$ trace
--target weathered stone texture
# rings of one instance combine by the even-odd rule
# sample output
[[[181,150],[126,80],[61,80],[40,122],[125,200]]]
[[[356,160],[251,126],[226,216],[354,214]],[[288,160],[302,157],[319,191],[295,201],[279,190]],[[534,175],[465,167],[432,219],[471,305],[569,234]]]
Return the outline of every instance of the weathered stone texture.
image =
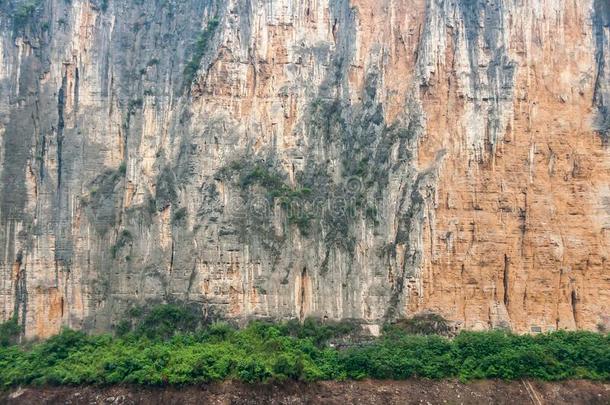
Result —
[[[607,146],[610,82],[610,9],[605,0],[458,0],[177,0],[164,2],[121,0],[39,0],[27,11],[18,0],[0,4],[0,301],[3,318],[18,315],[28,336],[49,336],[64,326],[108,331],[132,305],[185,300],[201,305],[203,317],[354,318],[372,325],[431,309],[470,329],[509,327],[518,332],[566,328],[594,329],[610,325],[610,153]]]

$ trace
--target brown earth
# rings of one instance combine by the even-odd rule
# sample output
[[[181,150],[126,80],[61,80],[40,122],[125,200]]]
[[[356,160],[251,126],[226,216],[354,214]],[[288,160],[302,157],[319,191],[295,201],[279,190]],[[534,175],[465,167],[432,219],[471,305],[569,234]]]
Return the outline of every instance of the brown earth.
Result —
[[[0,403],[5,404],[196,404],[384,404],[561,404],[610,404],[610,383],[597,383],[588,381],[542,382],[519,381],[509,382],[488,380],[463,384],[456,381],[437,381],[419,380],[397,381],[366,381],[270,384],[254,386],[230,382],[195,387],[173,388],[108,387],[70,387],[19,389],[0,395]]]

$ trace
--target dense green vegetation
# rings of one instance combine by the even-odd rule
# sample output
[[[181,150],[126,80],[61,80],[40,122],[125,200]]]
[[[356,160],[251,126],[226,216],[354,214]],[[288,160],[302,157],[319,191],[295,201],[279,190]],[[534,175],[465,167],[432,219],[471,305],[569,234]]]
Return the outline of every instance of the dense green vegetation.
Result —
[[[0,350],[0,382],[5,387],[26,384],[107,384],[128,383],[149,385],[190,384],[228,379],[235,379],[251,383],[288,379],[304,380],[377,378],[382,379],[405,379],[410,377],[478,379],[487,378],[515,379],[524,377],[551,380],[574,378],[610,379],[610,335],[585,332],[560,332],[530,336],[519,336],[500,331],[479,333],[465,332],[452,339],[435,335],[409,334],[414,326],[395,325],[384,329],[384,335],[377,339],[345,344],[353,340],[345,337],[354,332],[355,326],[349,323],[329,324],[308,320],[302,325],[295,321],[279,324],[255,322],[240,331],[223,322],[202,326],[196,313],[184,307],[169,305],[146,311],[139,310],[131,311],[130,320],[120,325],[120,338],[108,335],[94,336],[68,330],[44,342],[17,346],[6,340]],[[424,334],[431,329],[418,320],[414,328]],[[14,324],[8,327],[9,336],[14,332]]]
[[[19,325],[16,317],[13,318],[1,324],[0,325],[0,346],[5,347],[15,343],[17,340],[21,332],[21,328]]]

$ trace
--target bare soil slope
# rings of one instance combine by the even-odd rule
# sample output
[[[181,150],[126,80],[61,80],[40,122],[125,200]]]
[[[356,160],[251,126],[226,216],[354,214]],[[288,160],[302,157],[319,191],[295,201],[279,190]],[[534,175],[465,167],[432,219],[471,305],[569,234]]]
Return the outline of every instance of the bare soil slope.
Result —
[[[151,404],[297,404],[479,404],[610,404],[610,383],[596,383],[588,381],[571,381],[554,383],[521,381],[510,382],[494,381],[481,381],[465,384],[454,381],[411,380],[407,381],[368,381],[355,382],[284,383],[252,386],[230,382],[196,387],[172,388],[108,387],[70,387],[29,389],[20,389],[5,393],[0,398],[1,404]]]

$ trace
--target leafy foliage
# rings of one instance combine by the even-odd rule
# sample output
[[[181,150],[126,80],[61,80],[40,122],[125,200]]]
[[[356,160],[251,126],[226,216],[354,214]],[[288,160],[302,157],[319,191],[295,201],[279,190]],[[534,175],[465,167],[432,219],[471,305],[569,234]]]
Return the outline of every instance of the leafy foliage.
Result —
[[[33,19],[38,7],[40,6],[41,2],[40,0],[29,0],[17,5],[16,9],[14,13],[13,18],[14,29],[17,31],[21,30]]]
[[[202,58],[207,50],[209,42],[213,37],[220,22],[218,18],[214,18],[209,21],[207,26],[200,34],[195,44],[195,48],[191,59],[187,64],[184,70],[184,82],[188,87],[192,83],[200,66]]]
[[[115,244],[111,248],[111,253],[113,258],[117,258],[118,254],[122,249],[133,241],[133,236],[130,231],[125,229],[119,235]]]
[[[288,182],[285,173],[274,164],[268,161],[245,161],[243,159],[234,161],[220,169],[217,175],[220,180],[230,181],[241,189],[244,194],[250,196],[252,192],[264,191],[266,198],[271,202],[277,202],[286,214],[289,224],[296,225],[302,235],[308,235],[312,221],[317,217],[312,213],[308,212],[307,205],[314,200],[313,190],[308,187],[291,187]]]
[[[386,335],[397,331],[403,331],[409,334],[422,335],[441,335],[446,336],[451,333],[451,328],[447,321],[440,315],[432,313],[422,313],[424,314],[419,314],[407,319],[403,319],[398,321],[394,324],[386,326]]]
[[[334,348],[331,340],[353,334],[357,328],[351,323],[323,323],[308,319],[302,324],[295,321],[278,324],[255,321],[240,331],[224,322],[201,326],[199,316],[195,310],[179,305],[167,305],[148,309],[137,308],[129,312],[132,319],[123,325],[120,338],[108,335],[92,336],[69,330],[44,342],[23,347],[12,345],[0,347],[0,383],[3,387],[43,384],[101,384],[180,385],[231,379],[252,383],[289,379],[306,381],[351,378],[406,379],[414,376],[437,379],[458,377],[463,380],[486,378],[514,379],[531,378],[554,380],[573,378],[610,380],[610,335],[587,332],[558,332],[533,336],[511,334],[503,331],[483,332],[463,332],[453,339],[433,335],[411,334],[404,328],[385,329],[389,332],[376,340],[342,349]]]
[[[17,318],[15,316],[4,323],[0,324],[0,346],[5,347],[11,344],[16,342],[21,332],[21,328],[18,324]]]
[[[178,332],[185,332],[196,329],[199,323],[199,319],[195,310],[183,306],[175,305],[164,305],[153,308],[151,312],[146,315],[142,320],[136,331],[138,335],[145,336],[151,339],[159,338],[163,339],[167,339]]]
[[[188,215],[188,210],[184,207],[182,207],[175,212],[172,217],[172,223],[175,224],[181,223]]]

